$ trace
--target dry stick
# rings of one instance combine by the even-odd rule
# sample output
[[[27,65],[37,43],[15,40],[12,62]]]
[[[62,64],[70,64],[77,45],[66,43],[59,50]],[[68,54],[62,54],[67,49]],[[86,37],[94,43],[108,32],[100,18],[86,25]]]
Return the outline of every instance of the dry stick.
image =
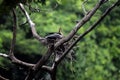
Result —
[[[67,37],[64,38],[59,41],[55,44],[55,49],[62,44],[70,40],[71,38],[72,40],[72,38],[83,25],[91,19],[91,18],[100,7],[105,1],[106,0],[100,0],[96,5],[89,13],[85,15],[81,21],[77,23],[75,27],[67,36]]]
[[[78,42],[79,41],[86,35],[96,27],[105,17],[109,14],[112,9],[119,5],[120,1],[120,0],[119,0],[115,3],[105,11],[105,12],[96,23],[95,23],[89,28],[81,35],[78,37],[76,41],[72,43],[70,47],[66,50],[57,62],[59,64],[61,61],[67,54]]]
[[[39,71],[40,71],[42,67],[47,61],[51,55],[54,49],[53,50],[54,46],[52,45],[48,50],[46,54],[41,58],[33,68],[32,71],[31,69],[25,80],[32,80],[38,72]],[[52,69],[47,67],[46,70],[48,70],[50,73],[49,69],[50,70]]]

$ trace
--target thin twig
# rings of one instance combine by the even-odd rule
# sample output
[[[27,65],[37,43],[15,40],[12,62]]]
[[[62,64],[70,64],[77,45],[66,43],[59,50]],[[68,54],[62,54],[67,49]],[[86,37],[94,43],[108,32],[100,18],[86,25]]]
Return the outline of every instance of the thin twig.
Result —
[[[84,5],[88,0],[84,0],[83,4],[82,2],[82,7],[83,11],[85,14],[86,16],[87,12]]]

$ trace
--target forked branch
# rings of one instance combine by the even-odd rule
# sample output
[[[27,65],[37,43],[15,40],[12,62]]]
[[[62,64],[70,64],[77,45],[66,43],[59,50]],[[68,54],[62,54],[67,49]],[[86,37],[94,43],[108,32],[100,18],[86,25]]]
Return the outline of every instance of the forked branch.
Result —
[[[19,6],[21,10],[24,14],[30,26],[33,36],[34,37],[38,40],[43,44],[46,44],[46,39],[41,37],[41,36],[38,35],[36,29],[35,28],[35,24],[31,19],[29,15],[25,9],[22,3],[19,3]]]

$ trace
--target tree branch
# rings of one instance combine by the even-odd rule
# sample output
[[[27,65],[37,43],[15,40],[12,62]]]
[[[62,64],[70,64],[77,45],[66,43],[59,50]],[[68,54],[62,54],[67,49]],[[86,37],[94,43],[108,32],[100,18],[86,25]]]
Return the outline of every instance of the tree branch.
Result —
[[[31,67],[31,68],[35,66],[35,64],[27,63],[17,59],[15,57],[12,59],[12,63],[25,67]],[[45,72],[49,72],[53,69],[51,67],[43,65],[41,68],[41,69],[47,71]],[[8,55],[4,53],[0,53],[0,57],[2,57],[10,59],[9,55]]]
[[[17,17],[14,9],[12,10],[13,14],[13,24],[14,22],[13,29],[13,36],[10,49],[9,55],[5,55],[4,53],[4,58],[6,56],[10,59],[11,59],[14,64],[16,64],[26,67],[33,67],[35,65],[33,64],[27,63],[22,61],[18,59],[14,56],[14,49],[16,41],[16,37],[17,23]]]
[[[90,27],[81,35],[76,39],[76,41],[71,44],[71,45],[63,54],[58,60],[59,61],[55,61],[59,64],[61,61],[68,53],[78,42],[79,41],[90,32],[104,19],[110,12],[112,9],[119,5],[120,0],[119,0],[115,3],[105,11],[98,21],[96,22]]]
[[[46,55],[42,57],[43,58],[39,61],[41,62],[39,62],[35,65],[36,64],[32,64],[30,63],[24,62],[18,59],[14,56],[14,48],[16,40],[16,35],[17,23],[17,19],[16,14],[14,8],[13,10],[13,24],[14,22],[13,29],[13,36],[10,49],[9,55],[1,53],[0,52],[0,56],[10,59],[12,62],[13,63],[23,67],[25,67],[29,68],[27,67],[31,68],[35,66],[36,67],[40,66],[41,68],[42,69],[47,70],[45,71],[50,72],[51,68],[52,67],[44,66],[43,67],[43,63],[46,62],[46,61],[52,53],[53,52],[48,51]],[[33,27],[32,30],[33,28],[33,33],[35,29],[34,26],[32,26],[34,24],[31,20],[29,16],[25,10],[25,14],[26,13],[30,26],[31,24],[31,27]],[[23,10],[24,12],[24,8],[23,6]],[[52,50],[54,49],[49,48]],[[39,65],[40,64],[42,65]]]
[[[9,57],[9,55],[2,53],[0,53],[0,56],[7,58]]]
[[[49,58],[51,55],[53,51],[53,47],[51,48],[49,48],[47,52],[38,62],[32,69],[32,71],[31,69],[28,75],[27,74],[26,80],[31,80],[40,69],[44,69],[49,72],[50,72],[51,68],[52,67],[44,66],[43,66]],[[39,36],[36,31],[35,26],[35,25],[30,18],[30,17],[22,4],[20,2],[19,6],[22,11],[26,17],[27,20],[30,26],[33,36],[42,43],[45,44],[46,44],[47,40],[46,39]]]
[[[17,19],[16,14],[14,9],[12,10],[13,14],[13,24],[14,22],[13,29],[13,36],[10,49],[9,55],[10,57],[14,56],[13,51],[14,53],[14,48],[16,41],[16,35],[17,23]]]
[[[54,49],[54,48],[53,44],[48,50],[47,52],[39,61],[34,67],[33,69],[36,70],[42,67],[43,63],[44,65],[45,63],[49,58],[51,56]]]
[[[75,27],[68,35],[69,36],[67,36],[59,41],[55,44],[55,49],[62,44],[70,40],[77,32],[86,22],[88,22],[95,13],[105,1],[104,0],[100,0],[92,10],[84,16],[82,20],[77,23]]]
[[[25,9],[22,3],[19,3],[19,6],[21,10],[24,14],[26,17],[28,23],[29,23],[33,36],[34,37],[43,44],[47,43],[46,42],[46,40],[47,39],[43,38],[37,34],[35,27],[35,22],[34,24],[26,10]]]
[[[25,80],[32,80],[39,70],[41,69],[45,69],[49,71],[52,69],[47,67],[46,69],[45,66],[42,68],[42,67],[47,61],[51,55],[54,49],[54,46],[52,44],[46,53],[37,63],[32,69],[32,71],[31,69]]]

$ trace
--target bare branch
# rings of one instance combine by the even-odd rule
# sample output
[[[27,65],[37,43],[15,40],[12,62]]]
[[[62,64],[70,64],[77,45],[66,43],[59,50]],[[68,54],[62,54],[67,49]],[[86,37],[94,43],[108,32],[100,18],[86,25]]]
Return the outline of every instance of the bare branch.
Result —
[[[31,68],[35,66],[35,64],[33,64],[25,62],[22,61],[13,56],[9,58],[12,59],[12,63],[16,64],[23,67]]]
[[[82,20],[77,23],[75,27],[68,35],[69,36],[67,36],[59,41],[55,44],[55,49],[62,44],[70,40],[82,26],[91,19],[91,18],[100,7],[104,2],[104,0],[101,0],[101,1],[97,3],[95,7],[87,14],[86,13],[86,17],[85,15]]]
[[[10,52],[9,55],[8,55],[1,53],[0,52],[0,56],[7,57],[9,59],[11,59],[12,63],[16,64],[20,66],[25,67],[32,69],[34,66],[34,70],[35,69],[39,68],[38,69],[40,68],[46,70],[48,72],[50,72],[51,68],[47,66],[43,66],[44,62],[45,63],[52,53],[51,51],[54,49],[50,48],[49,49],[46,55],[41,58],[43,59],[39,59],[41,60],[36,64],[37,65],[29,63],[22,61],[18,59],[14,56],[14,48],[16,40],[16,35],[17,23],[17,19],[16,14],[14,8],[13,10],[13,24],[14,22],[13,31],[13,38],[11,44]],[[31,26],[29,27],[32,27],[33,33],[35,31],[34,24],[31,20],[29,16],[25,10],[26,16],[27,14],[28,21]],[[24,11],[24,6],[23,9]]]
[[[34,24],[26,10],[25,9],[22,3],[20,3],[19,6],[22,11],[26,17],[27,20],[30,26],[33,36],[42,43],[45,44],[46,43],[46,39],[44,38],[43,38],[37,34],[35,27],[35,22]]]
[[[12,57],[12,63],[25,67],[31,67],[31,68],[35,66],[35,64],[27,63],[19,60],[14,57],[13,59]],[[52,68],[48,66],[43,65],[42,68],[44,70],[48,72],[50,72]],[[8,55],[4,53],[0,53],[0,56],[6,58],[10,59],[9,55]]]
[[[9,57],[8,55],[9,59],[11,59],[14,64],[16,64],[27,67],[33,67],[35,65],[33,64],[27,63],[17,59],[14,55],[14,49],[16,40],[16,36],[17,22],[17,18],[14,8],[12,12],[13,12],[13,24],[14,22],[13,31],[13,38],[11,44],[9,55]]]
[[[13,29],[13,36],[10,49],[9,56],[14,56],[14,54],[13,53],[16,40],[16,35],[17,23],[17,19],[16,14],[14,9],[12,10],[13,14],[13,24],[14,22]]]
[[[36,70],[41,68],[43,64],[47,63],[46,62],[52,54],[53,50],[54,50],[54,46],[52,45],[48,50],[47,52],[39,61],[34,67],[33,69]]]
[[[81,35],[76,39],[76,41],[71,44],[71,45],[64,53],[60,58],[58,61],[55,61],[59,64],[61,61],[68,53],[78,42],[79,41],[90,32],[104,19],[110,12],[112,9],[119,5],[120,0],[119,0],[115,3],[104,12],[106,13],[103,13],[103,14],[97,22],[96,22],[90,27]]]
[[[6,54],[2,53],[0,53],[0,57],[1,56],[5,58],[11,59],[12,61],[12,63],[16,64],[23,67],[34,67],[35,65],[36,64],[27,63],[17,59],[17,58],[14,57],[16,56],[10,56]],[[45,67],[44,68],[45,70]]]
[[[42,67],[47,61],[52,54],[52,53],[54,50],[54,45],[51,45],[47,52],[46,53],[37,63],[32,69],[32,71],[31,69],[25,80],[32,80],[37,72],[41,69],[44,69],[45,69],[45,67],[45,66],[42,68]],[[47,71],[48,70],[50,69],[46,69]]]
[[[2,53],[0,53],[0,56],[7,58],[9,57],[9,55]]]

